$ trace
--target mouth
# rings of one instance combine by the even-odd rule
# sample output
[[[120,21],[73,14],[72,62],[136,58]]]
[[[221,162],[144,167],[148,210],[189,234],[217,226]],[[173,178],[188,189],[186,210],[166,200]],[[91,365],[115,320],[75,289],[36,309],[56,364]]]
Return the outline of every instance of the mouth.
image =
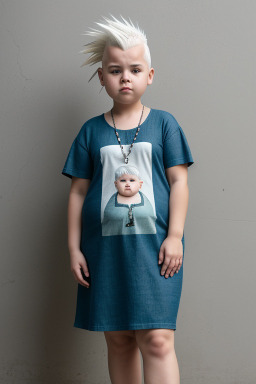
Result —
[[[127,91],[132,90],[128,87],[125,87],[120,90],[122,91]]]

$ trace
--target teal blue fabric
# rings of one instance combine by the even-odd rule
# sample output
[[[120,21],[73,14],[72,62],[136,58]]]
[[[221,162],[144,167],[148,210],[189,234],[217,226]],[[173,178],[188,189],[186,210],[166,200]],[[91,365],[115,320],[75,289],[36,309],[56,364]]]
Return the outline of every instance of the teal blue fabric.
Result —
[[[156,217],[153,211],[152,206],[147,198],[143,193],[139,191],[139,193],[141,196],[141,202],[133,204],[132,205],[134,208],[134,218],[136,222],[136,226],[130,227],[126,227],[125,224],[126,224],[127,212],[130,206],[127,204],[118,203],[117,198],[118,191],[112,196],[107,205],[105,209],[105,213],[104,218],[102,224],[103,228],[102,229],[103,234],[108,236],[113,235],[124,235],[140,233],[144,233],[146,234],[155,230],[155,223]],[[115,216],[113,221],[113,210],[117,212],[114,216]],[[140,213],[143,209],[143,215]]]
[[[180,164],[191,166],[194,162],[188,142],[182,129],[173,115],[166,111],[151,108],[150,112],[141,126],[131,151],[128,164],[124,164],[124,159],[113,127],[107,123],[103,114],[93,117],[85,122],[74,139],[62,170],[62,174],[70,178],[77,177],[91,180],[82,208],[81,239],[80,248],[86,259],[90,275],[87,279],[90,283],[90,289],[78,284],[76,309],[74,327],[95,331],[106,331],[163,328],[176,330],[176,324],[182,288],[185,246],[184,232],[182,237],[183,251],[183,261],[181,269],[172,277],[166,278],[160,274],[161,267],[158,263],[159,250],[168,233],[169,217],[169,199],[171,190],[164,169]],[[127,130],[116,129],[125,151],[127,153],[138,127]]]

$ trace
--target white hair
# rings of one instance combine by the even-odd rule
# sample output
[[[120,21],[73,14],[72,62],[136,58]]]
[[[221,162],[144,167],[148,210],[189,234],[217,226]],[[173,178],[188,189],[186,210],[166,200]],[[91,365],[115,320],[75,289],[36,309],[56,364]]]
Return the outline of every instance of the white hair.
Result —
[[[144,57],[150,69],[151,65],[151,57],[145,33],[138,27],[138,23],[136,28],[129,17],[130,24],[121,16],[124,22],[118,20],[112,15],[111,15],[115,21],[109,19],[103,16],[102,16],[108,24],[96,23],[105,30],[101,31],[89,27],[93,31],[88,31],[81,35],[89,35],[95,37],[95,40],[89,43],[84,45],[89,47],[79,52],[84,54],[91,53],[90,57],[79,67],[82,67],[88,64],[92,65],[98,62],[101,62],[103,57],[104,51],[106,46],[115,46],[119,47],[124,50],[131,48],[140,44],[143,44],[144,48]],[[97,69],[88,81],[88,82],[97,74]]]
[[[139,171],[137,167],[133,165],[123,165],[119,167],[118,167],[115,172],[115,180],[117,180],[122,176],[125,174],[130,174],[136,176],[140,179],[140,176]]]

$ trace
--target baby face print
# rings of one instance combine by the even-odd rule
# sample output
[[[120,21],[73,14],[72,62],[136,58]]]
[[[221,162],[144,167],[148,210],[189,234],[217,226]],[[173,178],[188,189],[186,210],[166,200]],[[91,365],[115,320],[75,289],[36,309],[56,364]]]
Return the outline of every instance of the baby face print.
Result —
[[[130,197],[136,195],[141,188],[142,187],[143,181],[139,179],[136,175],[128,174],[124,174],[120,177],[114,182],[119,194],[123,196]]]
[[[101,149],[102,163],[103,168],[102,173],[103,177],[102,182],[101,207],[101,212],[102,236],[149,234],[156,234],[156,229],[155,222],[156,218],[154,202],[152,179],[151,159],[152,147],[151,143],[144,142],[140,143],[135,143],[132,154],[134,156],[134,161],[128,164],[124,164],[121,157],[119,144],[106,146]],[[143,155],[136,158],[136,150]],[[150,167],[146,163],[147,158],[150,162]]]

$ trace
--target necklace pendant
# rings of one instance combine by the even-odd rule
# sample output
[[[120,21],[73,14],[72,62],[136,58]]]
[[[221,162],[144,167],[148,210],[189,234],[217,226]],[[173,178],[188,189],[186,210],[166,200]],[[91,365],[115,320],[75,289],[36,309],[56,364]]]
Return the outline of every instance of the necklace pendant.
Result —
[[[137,137],[138,133],[140,129],[140,125],[143,114],[144,108],[144,104],[142,110],[142,111],[139,123],[132,143],[130,146],[130,148],[128,154],[126,155],[123,150],[123,146],[121,144],[121,140],[117,131],[116,132],[115,120],[114,122],[113,112],[113,108],[111,109],[111,113],[113,124],[115,129],[115,133],[123,155],[125,164],[128,164],[128,157],[131,152],[134,143]],[[133,223],[132,225],[134,225]]]

